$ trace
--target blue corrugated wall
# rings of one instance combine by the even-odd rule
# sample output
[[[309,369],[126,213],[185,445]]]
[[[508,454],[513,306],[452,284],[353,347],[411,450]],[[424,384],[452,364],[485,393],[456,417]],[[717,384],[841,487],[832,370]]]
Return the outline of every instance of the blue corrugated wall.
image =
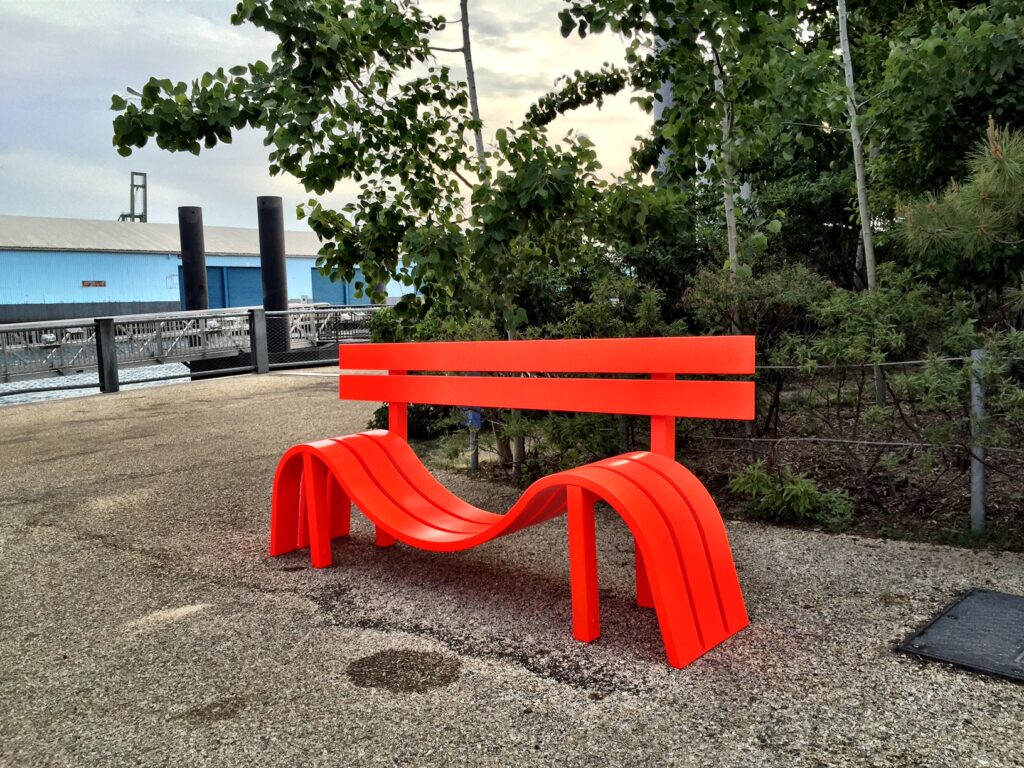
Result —
[[[176,301],[178,297],[178,280],[177,269],[180,259],[178,255],[45,251],[0,251],[0,304],[38,304],[153,301]],[[83,281],[103,281],[106,287],[83,287]]]
[[[181,306],[180,256],[176,253],[162,254],[0,250],[0,306],[37,305],[88,305],[96,312],[96,305],[172,303]],[[210,307],[253,306],[262,304],[262,290],[258,257],[207,255]],[[289,257],[286,262],[289,299],[343,304],[367,304],[368,298],[355,296],[354,284],[332,283],[315,269],[315,258]],[[397,297],[408,291],[395,281],[388,285],[389,296]],[[363,281],[359,271],[353,283]],[[82,283],[104,283],[100,286],[87,286]]]

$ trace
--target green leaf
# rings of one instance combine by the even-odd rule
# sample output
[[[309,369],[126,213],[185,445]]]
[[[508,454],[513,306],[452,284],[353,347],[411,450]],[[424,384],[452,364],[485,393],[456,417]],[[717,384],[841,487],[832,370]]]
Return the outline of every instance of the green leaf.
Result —
[[[291,146],[293,139],[291,132],[287,128],[282,128],[274,134],[273,141],[274,145],[280,150],[285,150]]]

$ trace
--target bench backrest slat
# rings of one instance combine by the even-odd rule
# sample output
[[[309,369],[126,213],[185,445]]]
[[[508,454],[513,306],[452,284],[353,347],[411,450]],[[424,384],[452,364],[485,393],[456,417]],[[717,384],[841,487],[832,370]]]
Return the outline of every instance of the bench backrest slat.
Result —
[[[748,375],[755,371],[755,339],[751,336],[540,340],[484,342],[441,342],[341,345],[339,352],[339,396],[345,400],[388,402],[389,430],[406,438],[408,403],[644,415],[651,417],[651,450],[670,457],[675,455],[675,417],[749,420],[754,418],[755,390],[751,381],[676,380],[677,375]],[[486,375],[506,373],[561,374],[591,374],[589,378],[540,376],[517,377]],[[637,378],[593,378],[602,374],[635,374]],[[370,375],[348,371],[387,371],[389,375]],[[431,375],[435,373],[474,374],[468,375]]]
[[[525,378],[465,376],[401,375],[369,375],[354,374],[340,376],[339,391],[341,399],[349,400],[444,405],[462,404],[480,407],[498,407],[543,410],[719,419],[752,419],[754,415],[754,383],[743,381],[704,381],[674,380]]]
[[[724,337],[690,337],[500,341],[488,342],[439,342],[343,345],[339,355],[342,369],[466,372],[611,373],[653,374],[657,373],[738,375],[754,373],[754,336],[728,336]]]

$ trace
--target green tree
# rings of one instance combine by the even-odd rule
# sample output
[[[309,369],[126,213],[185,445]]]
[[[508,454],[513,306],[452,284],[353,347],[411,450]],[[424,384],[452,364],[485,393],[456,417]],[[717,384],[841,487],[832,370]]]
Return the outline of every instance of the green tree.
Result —
[[[892,191],[895,197],[934,191],[967,174],[966,160],[976,140],[977,126],[991,115],[1000,125],[1024,125],[1024,7],[1016,0],[993,0],[982,4],[943,2],[912,4],[892,22],[895,29],[872,33],[878,39],[869,45],[876,50],[884,47],[884,57],[860,90],[871,103],[865,119],[872,124],[879,151],[873,170],[882,186]]]
[[[657,167],[663,183],[687,183],[698,177],[719,189],[726,226],[729,268],[735,276],[740,268],[740,243],[736,194],[742,169],[763,151],[771,139],[800,141],[799,130],[782,131],[791,122],[798,102],[806,101],[816,92],[808,84],[815,81],[827,51],[806,52],[799,39],[801,0],[738,3],[685,0],[644,4],[620,0],[574,0],[561,14],[563,36],[575,31],[581,36],[611,30],[627,38],[626,69],[606,65],[597,72],[577,72],[532,108],[528,119],[541,125],[562,112],[596,102],[629,86],[641,93],[634,99],[649,112],[660,106],[650,135],[634,150],[634,170],[643,173]]]
[[[189,84],[153,78],[143,87],[137,105],[115,95],[114,145],[125,155],[154,137],[161,149],[196,152],[230,141],[234,132],[247,127],[264,131],[271,174],[289,173],[315,195],[331,191],[342,178],[361,183],[357,202],[336,213],[313,201],[305,208],[315,232],[328,242],[321,259],[331,273],[352,280],[359,265],[367,280],[362,289],[377,298],[378,287],[394,277],[417,287],[445,285],[436,277],[440,271],[458,283],[461,253],[451,246],[462,206],[460,182],[467,191],[475,162],[464,136],[478,125],[469,112],[465,87],[433,59],[429,36],[445,27],[445,19],[426,15],[410,0],[241,0],[231,20],[234,24],[250,23],[276,36],[279,41],[269,63],[261,61],[206,73]],[[408,239],[437,241],[435,260],[403,264]]]
[[[1024,269],[1024,132],[997,129],[991,121],[985,139],[969,154],[967,179],[960,183],[952,183],[942,195],[930,195],[901,209],[902,233],[916,265],[946,288],[973,287],[980,292],[1001,293],[1004,289],[1016,287],[1018,296]]]

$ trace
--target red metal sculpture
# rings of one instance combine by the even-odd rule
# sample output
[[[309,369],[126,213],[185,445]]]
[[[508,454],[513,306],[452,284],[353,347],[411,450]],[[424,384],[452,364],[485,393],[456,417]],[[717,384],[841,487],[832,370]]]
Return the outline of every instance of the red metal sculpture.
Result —
[[[637,602],[655,609],[670,665],[682,668],[749,624],[723,521],[710,494],[694,475],[675,461],[675,418],[753,419],[755,385],[749,381],[676,380],[676,374],[743,375],[754,371],[754,338],[715,337],[346,345],[340,349],[340,365],[344,370],[389,371],[388,375],[342,373],[339,380],[341,399],[389,402],[389,429],[296,445],[281,458],[274,481],[270,552],[278,555],[308,546],[314,568],[331,565],[331,539],[349,534],[351,502],[376,525],[376,544],[389,547],[397,540],[423,550],[461,551],[567,512],[574,638],[588,643],[600,636],[593,504],[604,500],[623,518],[634,536]],[[631,452],[545,477],[532,484],[504,516],[481,510],[454,496],[429,473],[406,442],[408,402],[651,415],[651,452]],[[408,375],[409,371],[573,374],[649,374],[649,379]]]

